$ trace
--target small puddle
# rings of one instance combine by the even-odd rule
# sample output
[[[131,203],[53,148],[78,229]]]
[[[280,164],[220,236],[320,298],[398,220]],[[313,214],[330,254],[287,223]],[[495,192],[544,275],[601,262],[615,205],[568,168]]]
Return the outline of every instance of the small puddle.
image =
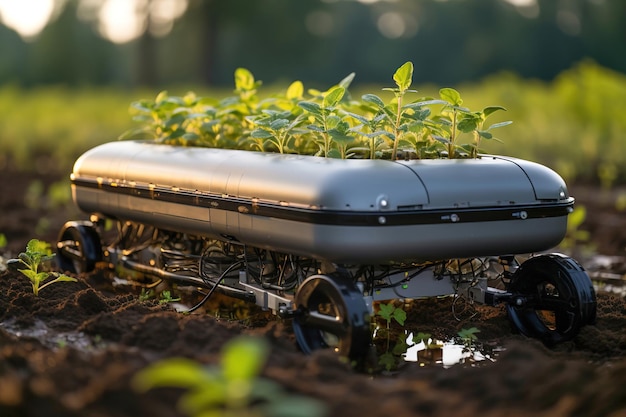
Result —
[[[37,320],[33,326],[26,328],[21,325],[16,324],[15,319],[13,319],[0,323],[0,327],[7,333],[19,338],[31,338],[37,340],[45,346],[52,349],[59,349],[65,347],[71,347],[83,351],[95,351],[105,346],[98,338],[90,337],[81,332],[59,332],[48,328],[43,321]]]
[[[439,366],[447,368],[457,364],[475,364],[479,362],[486,361],[495,362],[495,357],[504,348],[496,348],[489,354],[481,351],[479,344],[475,344],[469,347],[451,340],[444,342],[430,338],[426,341],[423,341],[409,346],[404,356],[404,360],[408,362],[416,362],[421,366]],[[409,333],[406,342],[411,345],[413,338],[413,333]]]

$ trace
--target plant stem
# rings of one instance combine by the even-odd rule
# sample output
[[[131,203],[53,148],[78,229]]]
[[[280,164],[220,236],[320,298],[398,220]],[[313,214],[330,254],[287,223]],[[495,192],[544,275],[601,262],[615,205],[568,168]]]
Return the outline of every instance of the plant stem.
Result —
[[[450,143],[448,146],[448,158],[452,160],[455,156],[455,146],[457,118],[457,111],[455,108],[453,111],[453,119],[452,123],[450,139]]]

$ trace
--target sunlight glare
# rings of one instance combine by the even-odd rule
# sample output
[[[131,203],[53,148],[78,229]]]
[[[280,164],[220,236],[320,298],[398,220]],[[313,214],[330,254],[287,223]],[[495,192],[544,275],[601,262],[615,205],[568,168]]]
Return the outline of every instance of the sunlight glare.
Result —
[[[181,17],[188,8],[188,0],[105,0],[98,14],[99,30],[103,37],[115,43],[126,43],[140,37],[147,28],[153,36],[161,37],[167,35],[172,30],[175,20]]]
[[[43,29],[49,21],[52,16],[54,9],[54,0],[0,0],[0,20],[8,27],[16,31],[24,39],[29,40],[37,36]]]
[[[158,37],[167,35],[172,30],[175,20],[181,17],[187,9],[188,4],[188,0],[153,0],[150,4],[150,30],[153,35]]]
[[[145,0],[106,0],[99,12],[100,25],[99,26],[100,31],[103,36],[115,43],[126,43],[136,38],[141,35],[145,29],[147,24],[145,15],[141,15],[137,12],[144,6]]]

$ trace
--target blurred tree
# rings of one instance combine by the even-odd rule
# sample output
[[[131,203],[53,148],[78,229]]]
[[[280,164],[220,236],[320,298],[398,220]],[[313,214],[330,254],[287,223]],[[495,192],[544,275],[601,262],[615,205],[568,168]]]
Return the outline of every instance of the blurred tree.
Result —
[[[415,63],[414,82],[452,85],[503,70],[516,72],[525,77],[548,79],[587,56],[616,71],[626,72],[626,60],[621,52],[626,33],[622,20],[626,17],[626,3],[622,0],[536,0],[525,6],[516,6],[505,0],[406,0],[363,2],[351,0],[221,0],[137,0],[139,27],[146,29],[137,39],[123,44],[114,44],[101,38],[100,13],[108,0],[54,0],[65,6],[61,15],[51,21],[37,39],[26,42],[0,25],[0,46],[4,54],[0,64],[0,82],[16,81],[30,85],[39,83],[148,85],[156,87],[177,83],[231,86],[234,68],[245,66],[266,83],[303,79],[311,86],[328,86],[354,70],[359,83],[389,83],[389,70],[409,60]],[[163,2],[178,5],[170,22],[172,31],[155,30],[157,5]]]
[[[96,34],[90,27],[76,18],[76,6],[75,2],[69,2],[56,21],[45,28],[36,42],[25,44],[28,55],[27,65],[24,69],[23,75],[25,84],[30,85],[42,83],[64,83],[77,85],[94,84],[107,84],[115,82],[126,83],[130,80],[125,78],[129,68],[119,67],[125,65],[125,60],[119,59],[122,51]]]

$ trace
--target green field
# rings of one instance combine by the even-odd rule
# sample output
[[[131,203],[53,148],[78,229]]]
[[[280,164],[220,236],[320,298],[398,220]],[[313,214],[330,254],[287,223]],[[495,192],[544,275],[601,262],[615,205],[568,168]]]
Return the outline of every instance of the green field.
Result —
[[[626,181],[626,76],[605,69],[591,62],[581,62],[549,83],[522,79],[512,74],[498,74],[476,83],[452,86],[460,91],[468,108],[477,109],[492,105],[505,106],[509,111],[499,113],[492,121],[513,120],[512,125],[499,129],[497,136],[503,143],[483,142],[484,149],[490,153],[503,154],[533,160],[550,166],[569,181],[602,183],[608,187]],[[100,143],[115,140],[123,132],[135,126],[129,111],[130,103],[142,98],[154,98],[159,91],[130,91],[119,88],[98,88],[72,89],[61,87],[42,87],[28,90],[8,85],[0,88],[0,168],[11,162],[23,170],[33,170],[43,173],[56,172],[60,173],[69,172],[76,157],[86,150]],[[380,87],[358,86],[358,74],[350,94],[358,98],[363,92],[378,93]],[[414,86],[422,95],[435,93],[441,86]],[[195,91],[199,94],[221,98],[231,95],[230,91],[209,92]],[[170,88],[170,94],[185,94],[186,89]],[[280,89],[286,86],[265,86],[263,91]]]

